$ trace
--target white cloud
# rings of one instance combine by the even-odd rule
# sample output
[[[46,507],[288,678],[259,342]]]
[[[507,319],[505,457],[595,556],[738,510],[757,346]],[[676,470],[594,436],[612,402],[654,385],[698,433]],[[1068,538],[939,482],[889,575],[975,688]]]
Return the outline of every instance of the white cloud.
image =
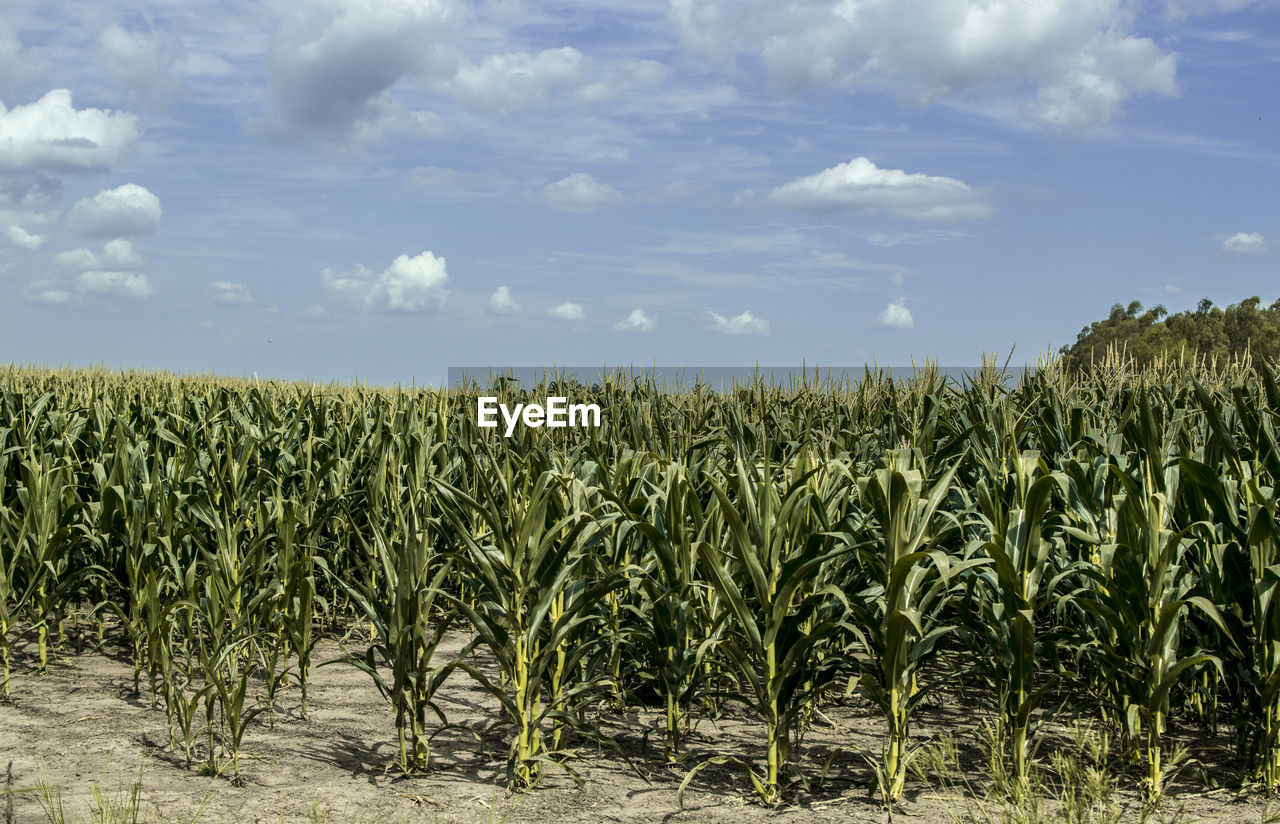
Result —
[[[87,269],[100,268],[101,264],[97,255],[89,249],[79,248],[61,252],[55,255],[53,262],[54,266],[60,269],[82,271]]]
[[[115,23],[104,29],[99,39],[99,51],[104,64],[117,83],[124,88],[131,97],[141,101],[163,103],[172,100],[178,92],[179,84],[172,70],[178,58],[178,51],[157,33],[147,34],[128,31]]]
[[[649,59],[629,59],[618,61],[606,70],[590,63],[579,73],[582,85],[572,91],[572,99],[590,105],[613,101],[624,105],[642,96],[650,104],[656,103],[670,111],[705,111],[707,106],[721,105],[733,99],[737,93],[732,87],[723,85],[709,86],[696,93],[688,94],[682,92],[658,96],[666,98],[659,103],[654,94],[672,77],[672,69],[661,62]]]
[[[1262,254],[1268,251],[1264,236],[1260,233],[1237,232],[1224,240],[1221,247],[1224,252],[1235,254]]]
[[[81,273],[77,280],[80,291],[85,293],[132,298],[145,298],[154,293],[145,274],[123,271],[90,270]]]
[[[92,236],[114,236],[142,234],[155,231],[158,227],[162,212],[159,199],[145,187],[130,183],[114,189],[100,191],[93,197],[80,200],[72,207],[67,218],[68,225],[80,234]]]
[[[54,266],[59,269],[73,271],[82,271],[96,269],[121,270],[138,269],[145,265],[145,260],[137,252],[130,241],[118,238],[107,242],[100,253],[95,253],[89,249],[79,248],[58,253],[53,260]]]
[[[463,106],[476,111],[509,113],[518,110],[550,106],[561,107],[576,105],[592,107],[611,102],[624,110],[630,110],[634,102],[643,98],[645,107],[657,106],[666,110],[684,111],[691,107],[699,110],[733,98],[733,88],[720,85],[695,94],[654,95],[670,78],[671,71],[666,65],[651,59],[591,59],[572,46],[561,46],[534,52],[523,51],[495,53],[459,65],[447,72],[438,72],[424,80],[429,89],[452,97]]]
[[[354,122],[348,133],[358,141],[365,143],[374,142],[390,135],[397,134],[409,136],[428,136],[444,132],[447,128],[443,118],[429,111],[409,111],[388,93],[384,92],[371,100],[362,118]]]
[[[249,288],[244,284],[222,280],[209,283],[209,288],[213,298],[216,302],[234,304],[250,304],[254,302],[254,298]]]
[[[74,295],[68,290],[50,281],[42,280],[28,284],[24,291],[24,295],[28,301],[50,305],[64,305],[70,302]]]
[[[649,332],[656,326],[656,318],[647,314],[640,308],[636,308],[624,319],[614,325],[614,329],[622,331]]]
[[[4,231],[4,237],[10,244],[29,250],[35,250],[40,248],[46,240],[46,236],[29,233],[19,225],[8,225]]]
[[[377,274],[360,265],[351,273],[338,273],[326,268],[322,273],[322,279],[327,291],[335,298],[361,308],[374,311],[419,312],[443,305],[447,295],[445,285],[448,281],[445,258],[435,256],[428,250],[413,258],[400,254],[387,269]]]
[[[139,271],[147,263],[127,239],[117,238],[106,242],[100,252],[79,248],[63,251],[53,256],[51,276],[29,283],[26,289],[27,299],[38,303],[63,304],[82,301],[86,296],[97,295],[131,298],[143,298],[151,296],[154,291],[146,274]]]
[[[521,307],[513,298],[508,286],[503,285],[498,287],[490,296],[488,302],[489,311],[496,314],[515,314],[519,312]]]
[[[108,241],[104,245],[101,257],[104,267],[120,269],[140,268],[146,263],[128,239],[118,238]]]
[[[611,59],[595,63],[573,46],[563,45],[541,50],[504,50],[513,38],[505,25],[494,25],[491,6],[456,0],[310,0],[301,4],[286,0],[268,0],[267,5],[275,22],[268,62],[268,112],[249,123],[252,132],[274,140],[295,141],[319,137],[370,141],[393,131],[436,132],[446,125],[438,115],[426,112],[405,113],[401,101],[425,91],[475,112],[498,113],[548,106],[595,105],[605,101],[629,101],[633,89],[650,90],[667,81],[668,69],[656,60]],[[539,26],[556,14],[530,10],[513,26]],[[458,120],[464,126],[475,122],[459,112]],[[667,103],[681,105],[679,97]]]
[[[558,319],[572,321],[585,320],[585,313],[582,305],[570,302],[566,302],[547,309],[547,314]]]
[[[589,173],[575,173],[542,188],[543,199],[554,208],[567,212],[586,213],[618,205],[625,199],[622,193],[608,185],[597,182]]]
[[[811,212],[826,213],[848,209],[886,212],[899,217],[922,220],[971,219],[988,217],[994,212],[982,192],[957,179],[916,173],[909,174],[900,169],[881,169],[864,156],[795,180],[773,189],[768,198],[776,203]]]
[[[77,110],[73,107],[71,92],[65,89],[54,89],[37,101],[7,109],[0,101],[0,170],[103,171],[121,160],[139,136],[136,118],[133,114],[92,108]]]
[[[447,84],[436,84],[454,95],[465,105],[480,109],[506,111],[543,104],[558,90],[581,83],[583,72],[583,56],[576,48],[561,47],[530,54],[525,52],[490,55],[477,64],[459,67]]]
[[[711,323],[711,329],[722,334],[733,335],[770,335],[770,326],[767,320],[753,316],[750,311],[745,311],[735,317],[727,318],[714,312],[708,311],[707,316]]]
[[[796,0],[786,3],[761,0],[670,0],[670,16],[687,48],[730,66],[740,54],[761,59],[774,80],[787,91],[829,87],[850,91],[885,91],[920,105],[938,100],[999,115],[1029,118],[1054,129],[1084,129],[1109,121],[1127,99],[1144,94],[1176,95],[1176,56],[1147,38],[1130,33],[1137,5],[1123,0],[847,0]]]
[[[914,328],[914,321],[910,311],[905,305],[905,298],[899,298],[890,302],[883,312],[878,317],[879,324],[884,327],[908,330]]]
[[[259,133],[278,139],[302,139],[318,132],[345,138],[362,123],[377,122],[392,103],[388,90],[400,80],[420,73],[439,74],[443,62],[451,73],[456,59],[449,44],[453,21],[461,14],[455,0],[313,0],[301,4],[287,0],[275,0],[269,4],[278,24],[272,36],[268,75],[270,111],[253,125]]]

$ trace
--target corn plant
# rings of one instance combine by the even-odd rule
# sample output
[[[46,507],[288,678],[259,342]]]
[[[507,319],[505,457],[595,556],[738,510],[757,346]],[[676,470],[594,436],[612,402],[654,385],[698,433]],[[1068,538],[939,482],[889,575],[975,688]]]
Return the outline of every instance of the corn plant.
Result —
[[[808,486],[811,472],[800,473],[779,490],[770,461],[749,468],[739,456],[728,487],[710,480],[717,504],[716,513],[724,524],[723,543],[698,542],[699,569],[719,596],[723,615],[714,619],[729,622],[732,630],[712,641],[717,651],[727,659],[745,700],[765,724],[765,770],[761,775],[748,765],[748,773],[759,798],[768,805],[780,802],[786,794],[794,739],[803,713],[837,674],[844,657],[820,645],[842,628],[848,605],[843,592],[832,583],[814,585],[824,566],[833,565],[855,545],[842,544],[812,525],[815,518],[820,526],[826,512]],[[725,761],[718,756],[694,768],[684,780],[686,785],[703,765]]]
[[[252,683],[258,672],[253,665],[259,636],[249,636],[232,639],[224,637],[216,638],[202,634],[199,649],[199,659],[204,678],[207,732],[209,737],[209,769],[218,774],[223,770],[215,758],[213,743],[216,738],[222,757],[230,761],[233,777],[239,779],[239,760],[243,737],[254,718],[268,710],[270,705],[250,699]],[[217,712],[218,725],[214,725],[215,708]]]
[[[13,525],[14,518],[12,512],[0,505],[0,657],[3,669],[0,684],[0,697],[7,700],[10,696],[11,662],[11,641],[10,633],[14,628],[17,616],[23,608],[25,599],[17,588],[15,578],[19,559]]]
[[[395,709],[401,771],[406,774],[429,768],[429,734],[426,725],[426,711],[430,708],[444,725],[448,720],[435,702],[435,693],[452,670],[452,665],[439,665],[433,660],[440,642],[452,622],[448,613],[435,611],[435,601],[450,564],[434,550],[431,519],[418,510],[429,510],[430,504],[423,495],[421,501],[410,498],[404,510],[397,515],[397,528],[392,538],[384,537],[380,528],[375,528],[371,541],[356,533],[360,545],[357,554],[355,584],[339,579],[335,582],[345,590],[371,628],[371,642],[363,656],[350,656],[348,660],[370,676]],[[379,670],[380,661],[390,670],[390,679]],[[327,571],[324,558],[316,561]]]
[[[973,573],[969,581],[967,602],[975,606],[964,623],[980,670],[999,689],[1000,730],[1008,736],[1008,754],[1016,787],[1022,792],[1030,788],[1033,716],[1057,680],[1045,673],[1046,646],[1058,643],[1059,638],[1039,634],[1038,627],[1046,625],[1049,611],[1058,603],[1053,592],[1070,570],[1059,571],[1054,559],[1061,556],[1061,539],[1047,535],[1055,488],[1066,489],[1066,476],[1045,473],[1046,466],[1034,450],[1009,460],[1012,471],[992,490],[981,479],[976,486],[980,515],[989,538],[977,550],[991,562]]]
[[[277,647],[292,653],[297,662],[297,678],[300,691],[300,715],[305,718],[307,714],[308,684],[313,652],[321,637],[315,632],[316,613],[328,607],[325,599],[317,594],[316,560],[313,548],[300,538],[298,508],[295,502],[276,499],[274,532],[277,538],[275,562],[278,585],[272,613],[280,637]]]
[[[1190,526],[1175,530],[1172,526],[1167,493],[1158,490],[1150,462],[1143,462],[1144,474],[1139,481],[1116,469],[1126,492],[1115,496],[1117,530],[1115,543],[1100,546],[1100,564],[1086,572],[1096,585],[1081,595],[1083,607],[1098,621],[1086,646],[1108,674],[1112,709],[1120,714],[1128,740],[1141,743],[1146,764],[1145,789],[1149,802],[1159,801],[1171,772],[1164,760],[1163,737],[1169,712],[1171,691],[1185,672],[1208,665],[1221,669],[1220,657],[1203,651],[1184,652],[1181,642],[1187,611],[1194,609],[1227,631],[1215,604],[1193,593],[1195,582],[1186,559]]]
[[[698,576],[698,545],[705,521],[702,504],[682,464],[670,463],[663,467],[659,483],[648,485],[643,499],[635,501],[635,530],[645,538],[644,575],[639,581],[645,597],[644,601],[624,604],[629,638],[646,652],[646,665],[641,667],[640,678],[654,687],[664,705],[663,756],[668,765],[679,762],[682,737],[688,729],[691,706],[697,699],[703,682],[701,663],[703,644],[709,637],[709,619],[702,609],[698,590],[704,586]]]
[[[967,569],[984,563],[983,558],[955,562],[938,546],[949,530],[938,527],[939,511],[957,469],[953,465],[926,489],[923,473],[910,467],[912,451],[896,450],[886,454],[884,467],[857,479],[858,494],[865,512],[842,530],[846,542],[859,547],[857,558],[870,577],[865,587],[851,598],[857,643],[857,691],[872,703],[889,726],[880,757],[870,759],[883,800],[890,805],[902,797],[911,759],[916,751],[910,744],[910,722],[913,711],[928,691],[919,685],[919,674],[941,640],[955,629],[942,615],[956,578]]]
[[[1182,458],[1179,463],[1187,505],[1202,517],[1197,534],[1203,547],[1203,574],[1199,589],[1219,607],[1227,631],[1218,638],[1223,658],[1230,662],[1244,700],[1238,716],[1240,747],[1257,779],[1268,792],[1280,787],[1280,604],[1280,529],[1277,518],[1280,513],[1273,478],[1280,477],[1280,458],[1272,423],[1275,409],[1280,409],[1280,391],[1269,368],[1262,367],[1263,397],[1253,404],[1238,391],[1235,398],[1237,419],[1256,460],[1245,460],[1214,398],[1200,385],[1195,386],[1211,432],[1211,447],[1220,455],[1216,467],[1190,458]]]
[[[541,473],[527,490],[520,487],[508,473],[494,472],[492,486],[483,490],[480,500],[445,482],[438,481],[444,512],[453,524],[461,546],[453,556],[469,593],[469,600],[450,595],[449,600],[470,623],[478,644],[491,652],[502,676],[496,681],[466,659],[457,664],[498,701],[515,730],[509,752],[507,775],[514,787],[531,787],[546,762],[557,763],[576,777],[560,755],[549,753],[544,735],[547,723],[569,725],[582,734],[596,736],[575,710],[610,683],[606,675],[590,676],[571,684],[557,683],[555,678],[578,672],[578,664],[592,648],[587,642],[566,649],[565,640],[596,619],[595,606],[618,584],[622,571],[617,569],[588,584],[580,574],[586,554],[603,538],[602,523],[591,512],[565,512],[564,503],[571,480],[550,470]],[[473,535],[471,514],[477,516],[485,532]]]
[[[45,453],[38,454],[30,449],[19,465],[22,482],[15,495],[19,510],[4,512],[6,547],[4,586],[9,592],[5,637],[13,616],[21,610],[37,631],[38,672],[45,673],[48,661],[49,624],[64,607],[64,596],[76,578],[91,571],[88,566],[72,564],[83,537],[83,530],[78,518],[82,505],[75,493],[69,465]],[[4,685],[8,688],[7,670]]]

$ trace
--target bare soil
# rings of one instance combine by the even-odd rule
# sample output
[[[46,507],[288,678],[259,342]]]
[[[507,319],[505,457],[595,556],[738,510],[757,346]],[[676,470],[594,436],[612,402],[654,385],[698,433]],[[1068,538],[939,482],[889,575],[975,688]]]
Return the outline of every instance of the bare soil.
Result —
[[[564,822],[746,822],[766,820],[817,822],[884,822],[887,812],[868,792],[873,774],[858,757],[847,752],[834,758],[826,783],[773,810],[755,803],[749,780],[740,767],[711,765],[693,778],[680,809],[676,793],[689,767],[717,754],[758,761],[762,729],[743,711],[730,708],[718,722],[702,721],[690,742],[685,768],[673,769],[661,765],[659,712],[614,716],[607,727],[631,763],[588,742],[570,764],[586,782],[579,788],[565,772],[551,769],[533,790],[514,796],[505,790],[506,728],[493,728],[497,703],[461,672],[455,672],[439,694],[451,725],[433,740],[430,771],[420,776],[399,776],[393,712],[366,675],[348,664],[338,663],[313,669],[306,719],[300,717],[297,688],[286,691],[272,723],[264,714],[245,735],[239,780],[207,775],[170,750],[165,711],[151,707],[144,676],[142,696],[133,695],[132,665],[126,658],[107,653],[55,654],[44,677],[32,673],[33,645],[24,642],[16,648],[11,701],[0,704],[0,783],[11,760],[14,822],[48,822],[47,804],[59,798],[67,821],[92,820],[93,792],[120,799],[139,780],[145,820],[219,822]],[[1263,822],[1266,800],[1212,788],[1184,776],[1153,821]],[[799,755],[813,777],[836,747],[879,749],[880,725],[852,701],[824,709],[825,717],[806,736]],[[913,781],[895,819],[923,824],[1000,820],[998,813],[976,798]],[[926,705],[913,729],[921,738],[947,731],[973,731],[979,713],[953,701],[949,707]],[[1209,765],[1197,775],[1228,774],[1221,742],[1205,742],[1193,751]],[[317,663],[340,656],[336,642],[326,642],[316,652]],[[1137,799],[1125,795],[1126,820],[1141,821]],[[962,747],[962,763],[980,764],[976,744]],[[462,647],[461,635],[448,638],[441,653],[450,654]]]

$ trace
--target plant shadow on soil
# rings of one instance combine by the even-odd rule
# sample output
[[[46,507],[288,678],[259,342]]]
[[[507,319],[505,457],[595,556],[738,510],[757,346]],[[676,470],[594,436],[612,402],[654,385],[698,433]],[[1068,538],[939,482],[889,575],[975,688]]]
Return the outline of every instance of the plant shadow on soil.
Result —
[[[708,764],[689,784],[681,811],[676,794],[689,768],[717,754],[757,762],[762,730],[731,702],[718,720],[702,719],[693,730],[681,767],[665,767],[660,755],[660,712],[643,709],[605,715],[605,729],[625,758],[591,741],[577,742],[578,756],[570,765],[585,779],[581,788],[563,771],[549,764],[535,789],[514,797],[505,791],[507,728],[495,725],[497,703],[461,672],[455,672],[437,695],[450,724],[432,738],[431,767],[424,775],[399,776],[393,713],[363,672],[341,663],[313,667],[306,719],[301,717],[296,687],[283,692],[273,722],[263,714],[245,736],[241,758],[242,781],[209,775],[170,747],[165,711],[152,707],[146,673],[134,697],[132,664],[126,654],[51,652],[48,675],[35,675],[35,640],[24,636],[15,647],[11,701],[0,704],[0,762],[14,762],[14,822],[47,821],[47,797],[60,798],[68,821],[89,820],[95,792],[140,780],[146,821],[198,821],[461,822],[735,821],[886,821],[885,809],[869,792],[874,773],[851,749],[879,752],[881,724],[853,700],[828,706],[796,751],[806,774],[815,782],[829,756],[840,747],[825,780],[777,810],[754,804],[750,781],[741,766]],[[895,819],[929,824],[1002,819],[998,812],[974,814],[987,757],[977,734],[983,715],[965,695],[942,694],[921,704],[913,726],[919,740],[954,732],[956,776],[948,788],[913,781]],[[1169,790],[1166,820],[1214,822],[1261,822],[1268,810],[1263,798],[1239,799],[1227,789],[1235,768],[1226,732],[1204,737],[1187,727],[1179,738],[1203,764],[1186,769]],[[1073,746],[1069,729],[1045,728],[1040,757]],[[1136,811],[1136,777],[1124,776],[1116,795],[1128,811]],[[337,643],[324,641],[314,660],[324,663],[342,655]],[[449,656],[464,646],[461,634],[448,637],[439,652]]]

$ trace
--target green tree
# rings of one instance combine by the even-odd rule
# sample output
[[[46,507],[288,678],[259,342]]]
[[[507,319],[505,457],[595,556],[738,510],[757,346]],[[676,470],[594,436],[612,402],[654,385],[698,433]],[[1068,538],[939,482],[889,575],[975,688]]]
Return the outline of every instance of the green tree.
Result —
[[[1215,306],[1207,297],[1198,302],[1196,309],[1170,315],[1161,304],[1145,311],[1139,301],[1113,305],[1109,316],[1082,329],[1073,345],[1062,348],[1061,352],[1069,368],[1082,369],[1105,357],[1109,350],[1122,350],[1142,366],[1162,358],[1207,357],[1223,360],[1240,356],[1247,352],[1273,359],[1280,353],[1280,300],[1264,308],[1259,297],[1253,296],[1224,310]]]

